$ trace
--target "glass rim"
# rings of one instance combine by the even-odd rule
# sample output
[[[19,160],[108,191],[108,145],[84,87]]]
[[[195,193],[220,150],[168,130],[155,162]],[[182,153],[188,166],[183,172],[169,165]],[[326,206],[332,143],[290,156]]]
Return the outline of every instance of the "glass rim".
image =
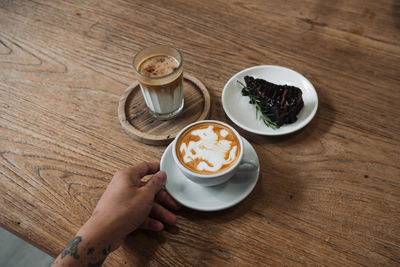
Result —
[[[169,77],[177,73],[180,69],[183,64],[183,59],[182,54],[179,50],[174,47],[167,45],[153,45],[155,46],[151,46],[143,48],[138,52],[136,54],[133,58],[132,62],[132,66],[136,74],[137,75],[142,78],[147,79],[156,79],[154,80],[163,79]],[[179,64],[177,68],[172,72],[166,75],[154,77],[144,75],[140,73],[137,69],[135,65],[135,60],[140,53],[147,49],[153,48],[157,48],[158,47],[162,47],[169,48],[174,50],[178,53],[179,57]]]

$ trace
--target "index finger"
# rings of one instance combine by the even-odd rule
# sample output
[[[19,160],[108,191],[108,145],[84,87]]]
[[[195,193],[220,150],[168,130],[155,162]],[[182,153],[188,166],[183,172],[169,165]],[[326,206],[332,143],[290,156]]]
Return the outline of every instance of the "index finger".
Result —
[[[142,163],[129,167],[122,169],[121,172],[122,172],[130,177],[135,182],[140,182],[140,179],[144,176],[158,172],[160,168],[160,166],[159,162],[142,162]]]

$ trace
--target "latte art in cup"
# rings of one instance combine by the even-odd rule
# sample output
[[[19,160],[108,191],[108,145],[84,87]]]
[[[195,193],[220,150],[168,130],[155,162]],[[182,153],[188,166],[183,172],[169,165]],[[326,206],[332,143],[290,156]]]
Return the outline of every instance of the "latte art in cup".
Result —
[[[177,141],[176,148],[176,154],[179,160],[184,167],[196,173],[203,174],[213,174],[220,173],[234,166],[239,157],[241,149],[239,139],[232,130],[224,125],[212,122],[207,122],[194,125],[181,134]]]

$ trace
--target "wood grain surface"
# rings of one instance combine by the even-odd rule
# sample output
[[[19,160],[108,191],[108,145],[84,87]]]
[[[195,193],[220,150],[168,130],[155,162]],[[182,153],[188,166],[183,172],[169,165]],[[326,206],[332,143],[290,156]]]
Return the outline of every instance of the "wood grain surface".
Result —
[[[231,123],[224,114],[220,99],[223,86],[232,75],[247,67],[266,64],[285,66],[301,73],[310,80],[318,92],[319,108],[316,116],[308,126],[296,133],[280,137],[258,136],[239,130],[255,147],[261,162],[260,179],[251,195],[238,205],[224,211],[207,213],[184,209],[178,212],[178,224],[160,233],[135,232],[126,244],[107,259],[104,266],[297,266],[301,265],[328,266],[400,266],[400,0],[306,1],[217,0],[155,1],[1,0],[0,7],[0,225],[54,256],[66,246],[91,213],[96,203],[116,170],[143,161],[158,161],[166,147],[149,146],[136,141],[126,134],[119,123],[117,111],[119,97],[134,80],[130,64],[134,54],[142,48],[155,44],[169,44],[181,50],[185,59],[185,70],[203,82],[211,94],[211,118]]]

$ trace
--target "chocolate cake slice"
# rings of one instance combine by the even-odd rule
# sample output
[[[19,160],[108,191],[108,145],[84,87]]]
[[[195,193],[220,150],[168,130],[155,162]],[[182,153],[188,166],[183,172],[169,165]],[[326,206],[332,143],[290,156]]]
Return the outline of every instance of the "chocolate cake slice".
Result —
[[[302,97],[302,91],[298,87],[286,85],[278,85],[262,79],[255,79],[250,76],[245,76],[244,78],[247,88],[242,88],[242,95],[252,95],[260,107],[260,111],[265,115],[275,124],[279,126],[286,124],[294,123],[297,119],[298,114],[304,105]]]

